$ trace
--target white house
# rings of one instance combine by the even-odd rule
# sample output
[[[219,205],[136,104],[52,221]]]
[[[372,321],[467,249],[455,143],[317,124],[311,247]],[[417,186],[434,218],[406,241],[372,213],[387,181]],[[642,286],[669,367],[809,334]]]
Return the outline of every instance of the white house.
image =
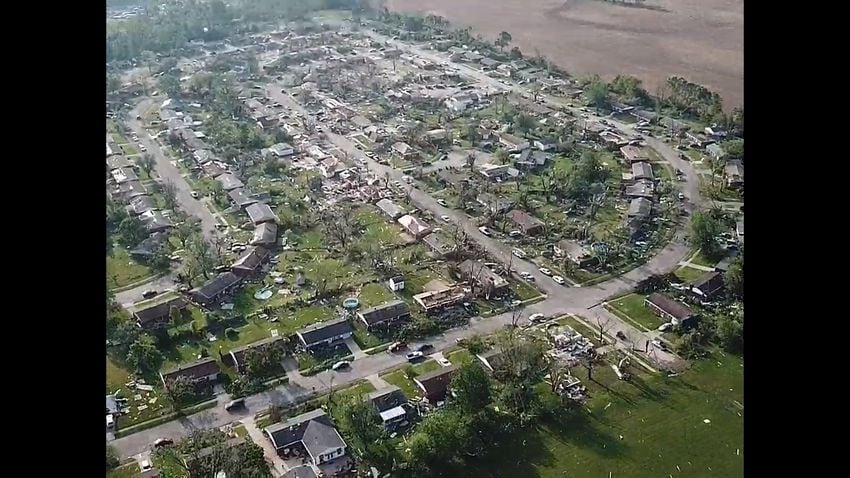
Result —
[[[393,291],[400,291],[404,289],[405,285],[403,276],[395,276],[388,279],[388,284],[389,288]]]

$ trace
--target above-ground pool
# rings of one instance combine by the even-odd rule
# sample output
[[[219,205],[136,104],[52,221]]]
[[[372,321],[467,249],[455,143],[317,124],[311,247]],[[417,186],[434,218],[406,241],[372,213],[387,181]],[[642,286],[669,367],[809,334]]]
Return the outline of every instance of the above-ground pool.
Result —
[[[353,309],[358,307],[359,305],[359,299],[355,297],[351,297],[346,299],[343,301],[343,307],[347,309]]]
[[[274,293],[271,289],[265,288],[260,290],[259,290],[254,294],[254,298],[258,300],[267,300],[272,297]]]

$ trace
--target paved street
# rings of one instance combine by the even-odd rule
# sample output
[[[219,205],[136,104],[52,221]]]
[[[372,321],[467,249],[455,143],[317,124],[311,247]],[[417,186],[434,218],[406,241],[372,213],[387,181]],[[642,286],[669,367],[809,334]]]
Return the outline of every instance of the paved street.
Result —
[[[480,233],[475,225],[463,212],[442,207],[426,192],[410,187],[411,201],[421,209],[430,211],[437,216],[446,215],[500,262],[511,263],[516,270],[530,273],[536,278],[537,286],[547,294],[547,299],[524,308],[523,321],[534,312],[554,316],[570,313],[583,317],[591,324],[595,324],[598,317],[609,322],[608,336],[613,336],[620,330],[640,351],[645,342],[657,336],[657,332],[644,333],[606,311],[600,304],[609,297],[631,291],[637,282],[653,274],[668,272],[676,268],[678,263],[687,257],[689,249],[681,229],[677,231],[674,239],[645,264],[621,276],[591,287],[563,287],[539,272],[534,264],[513,257],[509,246]],[[224,412],[223,405],[230,398],[223,394],[215,408],[116,440],[112,443],[124,458],[145,451],[155,439],[161,437],[180,438],[193,428],[221,426],[234,421],[249,418],[273,404],[283,406],[303,400],[317,393],[324,393],[331,387],[341,387],[359,379],[372,376],[394,366],[403,365],[406,361],[403,354],[384,353],[359,358],[352,362],[350,369],[338,372],[326,371],[311,377],[290,374],[290,383],[246,399],[246,409],[233,413]],[[473,318],[468,325],[447,331],[441,335],[428,340],[437,352],[455,345],[457,339],[471,336],[492,334],[511,322],[512,314],[507,313],[489,318]],[[686,181],[679,184],[688,202],[688,209],[701,204],[698,176],[689,162],[681,160],[672,148],[654,138],[647,138],[647,145],[654,148],[672,166],[684,172]],[[402,172],[379,164],[367,157],[348,139],[325,129],[328,139],[352,159],[361,159],[379,178],[389,173],[391,180],[401,180]],[[640,353],[635,354],[660,368],[678,368],[683,362],[678,356],[651,347],[649,357]],[[464,65],[453,65],[461,72],[501,90],[508,89],[501,82]],[[274,100],[307,113],[275,84],[266,89]],[[439,55],[400,43],[400,47],[441,63],[450,63]],[[182,182],[182,176],[149,140],[146,145],[151,152],[158,151],[157,170],[165,178],[159,167],[161,162],[172,168]],[[631,127],[608,118],[611,123],[630,134],[636,133]],[[544,96],[544,101],[556,106],[566,106],[565,102]],[[138,135],[146,141],[148,136],[141,130]],[[373,37],[385,38],[367,31]],[[207,209],[209,220],[215,221]],[[523,88],[513,87],[518,91],[527,91]]]

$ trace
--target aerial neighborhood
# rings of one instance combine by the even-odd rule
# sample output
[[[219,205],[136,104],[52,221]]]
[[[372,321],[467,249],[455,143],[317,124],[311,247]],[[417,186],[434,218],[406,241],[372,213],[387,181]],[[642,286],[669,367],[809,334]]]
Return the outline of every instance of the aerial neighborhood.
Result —
[[[597,455],[589,447],[634,450],[592,470],[629,470],[620,463],[659,453],[645,442],[655,435],[666,451],[646,467],[659,472],[691,462],[719,471],[715,476],[742,476],[740,455],[728,463],[695,458],[664,423],[703,422],[703,409],[726,410],[727,418],[710,416],[728,448],[742,448],[743,286],[743,109],[725,110],[716,92],[671,75],[665,99],[651,97],[636,77],[571,76],[541,56],[519,51],[507,31],[487,40],[436,15],[411,15],[364,6],[359,2],[321,0],[278,9],[275,2],[211,2],[211,9],[176,0],[160,11],[129,8],[109,12],[107,99],[107,476],[338,476],[526,476],[508,456],[531,440],[557,457],[550,460],[531,454],[520,459],[564,475]],[[647,399],[678,401],[665,415],[652,415]],[[164,40],[141,47],[132,24]],[[680,383],[713,383],[715,374],[723,395]],[[188,29],[183,41],[167,36],[170,29]],[[186,424],[184,433],[167,432],[175,419]]]

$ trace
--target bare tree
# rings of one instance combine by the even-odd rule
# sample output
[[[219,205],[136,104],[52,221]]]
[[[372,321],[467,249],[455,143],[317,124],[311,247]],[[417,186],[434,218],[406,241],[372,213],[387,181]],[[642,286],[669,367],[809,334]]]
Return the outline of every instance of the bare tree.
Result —
[[[596,314],[595,321],[597,326],[599,330],[599,340],[601,344],[605,345],[604,334],[609,331],[611,326],[609,318],[600,314]]]
[[[474,167],[476,159],[476,154],[475,156],[474,152],[469,152],[466,157],[466,164],[470,171],[470,172],[474,172]]]
[[[161,195],[162,193],[164,201],[166,209],[175,209],[177,203],[176,199],[177,189],[176,185],[170,180],[165,180],[162,184],[161,191]]]

